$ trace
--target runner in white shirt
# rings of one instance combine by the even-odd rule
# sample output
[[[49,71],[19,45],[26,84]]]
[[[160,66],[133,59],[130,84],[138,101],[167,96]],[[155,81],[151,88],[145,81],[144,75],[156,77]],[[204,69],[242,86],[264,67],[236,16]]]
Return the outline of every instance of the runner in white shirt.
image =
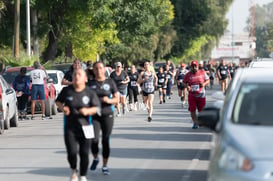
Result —
[[[31,82],[32,80],[31,97],[32,102],[31,105],[31,112],[32,116],[31,119],[34,119],[34,114],[36,101],[40,101],[42,112],[42,119],[46,118],[45,117],[45,101],[44,103],[45,98],[44,85],[45,82],[44,82],[47,77],[46,71],[42,69],[38,61],[35,61],[33,67],[34,65],[34,71],[33,69],[30,73]]]

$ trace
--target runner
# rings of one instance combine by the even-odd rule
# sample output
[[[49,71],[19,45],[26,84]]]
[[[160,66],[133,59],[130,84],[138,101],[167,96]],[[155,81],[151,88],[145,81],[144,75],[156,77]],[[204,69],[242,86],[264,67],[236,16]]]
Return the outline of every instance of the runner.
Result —
[[[160,104],[162,104],[162,102],[165,103],[166,91],[167,85],[166,87],[167,83],[167,76],[165,72],[164,71],[163,67],[159,67],[159,72],[157,73],[158,83],[157,82],[159,94],[160,100]]]
[[[219,80],[221,84],[221,89],[223,93],[225,93],[228,87],[228,77],[231,81],[231,78],[230,73],[228,67],[225,63],[225,61],[223,58],[220,65],[217,69],[217,74],[219,78]]]
[[[27,69],[26,67],[22,67],[20,70],[20,74],[16,76],[13,82],[13,87],[16,92],[18,104],[19,118],[21,120],[26,120],[30,119],[26,116],[27,114],[27,105],[28,99],[30,92],[29,88],[30,84],[30,80],[29,76],[26,76]]]
[[[89,153],[91,142],[92,135],[88,135],[88,131],[85,131],[88,127],[92,133],[92,115],[96,114],[100,108],[100,102],[95,92],[88,87],[86,87],[87,77],[86,72],[82,69],[78,69],[73,72],[73,85],[63,88],[56,101],[56,104],[60,110],[64,112],[64,135],[68,161],[72,170],[71,181],[78,181],[77,170],[77,155],[79,152],[80,160],[80,181],[87,181],[86,177],[88,168],[89,160]],[[79,145],[79,151],[77,150]]]
[[[206,74],[204,70],[199,70],[198,67],[198,62],[194,59],[191,63],[191,71],[186,74],[184,79],[183,80],[184,86],[187,87],[189,93],[188,95],[188,99],[189,109],[193,123],[192,129],[196,129],[198,128],[196,112],[197,108],[198,112],[202,111],[205,106],[206,102],[205,91],[205,86],[210,83],[209,82],[209,78],[207,74]]]
[[[75,59],[73,62],[73,63],[70,68],[69,71],[66,72],[62,80],[61,84],[64,85],[71,85],[73,84],[72,81],[73,72],[77,69],[80,69],[81,67],[81,63],[79,59]]]
[[[171,99],[171,93],[173,81],[174,74],[170,69],[170,67],[167,63],[165,67],[165,72],[167,76],[167,83],[166,94],[168,99]]]
[[[230,74],[231,79],[233,79],[234,76],[236,72],[236,68],[235,64],[234,64],[231,62],[228,67]]]
[[[105,68],[103,62],[96,62],[93,66],[95,76],[95,80],[90,81],[88,85],[96,92],[101,102],[101,115],[96,115],[93,122],[95,131],[95,138],[92,142],[91,149],[94,159],[90,168],[92,171],[96,170],[99,160],[98,154],[99,152],[99,142],[100,130],[102,130],[102,140],[103,152],[102,150],[103,158],[103,163],[102,172],[109,176],[110,172],[107,166],[108,160],[110,153],[110,136],[112,131],[114,120],[114,105],[118,103],[119,99],[119,93],[115,83],[112,79],[107,79],[105,76]]]
[[[116,106],[117,108],[117,117],[121,116],[120,111],[120,102],[121,104],[123,109],[122,112],[124,116],[126,109],[126,102],[127,90],[127,86],[130,80],[128,75],[127,74],[123,69],[122,71],[122,66],[121,62],[117,62],[115,65],[116,68],[115,71],[112,72],[110,76],[114,81],[115,82],[117,87],[120,94],[120,100],[117,104]]]
[[[158,80],[157,77],[153,71],[150,71],[150,64],[147,60],[144,64],[144,71],[142,72],[141,73],[138,79],[138,84],[142,84],[143,101],[146,106],[147,106],[148,110],[148,122],[151,122],[152,120],[153,107],[154,93],[156,85]]]
[[[183,83],[183,80],[185,76],[188,72],[188,71],[185,66],[185,63],[181,63],[181,66],[179,70],[178,68],[175,78],[177,83],[178,93],[179,97],[181,98],[182,106],[183,107],[185,107],[186,101],[186,88]]]
[[[135,65],[133,65],[132,64],[131,69],[129,73],[129,77],[130,81],[128,86],[129,98],[129,109],[130,111],[135,110],[135,111],[137,110],[138,96],[138,87],[139,85],[137,83],[138,77],[139,75],[137,71],[136,70]],[[133,100],[132,100],[134,97],[134,103],[133,105]]]
[[[45,98],[44,85],[47,77],[46,70],[42,67],[38,61],[35,61],[33,66],[34,68],[35,69],[30,72],[31,83],[32,81],[31,94],[31,114],[32,114],[31,118],[32,120],[34,119],[35,105],[37,101],[39,101],[41,106],[42,114],[42,119],[45,119],[45,101],[44,103]]]
[[[210,63],[209,66],[208,71],[209,69],[209,75],[208,73],[210,80],[210,89],[212,89],[214,84],[214,82],[216,71],[212,63]]]

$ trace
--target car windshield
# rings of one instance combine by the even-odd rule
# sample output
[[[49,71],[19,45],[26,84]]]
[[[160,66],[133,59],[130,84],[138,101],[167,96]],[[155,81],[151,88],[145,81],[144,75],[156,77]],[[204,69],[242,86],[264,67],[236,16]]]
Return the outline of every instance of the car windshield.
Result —
[[[273,84],[254,83],[250,84],[246,83],[241,86],[241,87],[238,95],[236,100],[233,112],[233,119],[234,123],[240,124],[257,125],[273,125],[273,110],[271,106],[272,106],[273,100],[272,92],[273,88]]]
[[[16,76],[20,74],[20,72],[19,71],[15,71],[13,72],[4,72],[2,75],[4,79],[5,79],[7,83],[12,84]],[[27,71],[26,75],[29,76],[30,75],[30,71]]]
[[[58,84],[58,80],[57,75],[56,73],[48,73],[49,78],[53,79],[53,84]]]

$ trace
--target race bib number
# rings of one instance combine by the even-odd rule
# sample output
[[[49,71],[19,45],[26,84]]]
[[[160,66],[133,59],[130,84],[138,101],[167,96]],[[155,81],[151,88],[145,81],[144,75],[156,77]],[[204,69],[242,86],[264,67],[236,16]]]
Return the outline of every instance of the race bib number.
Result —
[[[226,74],[226,70],[223,70],[222,69],[221,74],[225,75],[223,74]]]
[[[160,79],[159,78],[159,83],[164,83],[164,78]]]
[[[131,81],[131,85],[132,87],[136,86],[136,81]]]
[[[86,139],[91,139],[95,137],[94,133],[94,129],[93,125],[83,125],[82,127],[84,135]]]
[[[199,91],[200,87],[199,85],[192,85],[191,88],[192,92],[196,92]]]
[[[183,81],[183,79],[180,79],[179,82],[182,83]]]
[[[168,80],[170,77],[170,75],[167,75]]]
[[[33,79],[40,79],[41,77],[40,73],[34,73],[33,75]]]

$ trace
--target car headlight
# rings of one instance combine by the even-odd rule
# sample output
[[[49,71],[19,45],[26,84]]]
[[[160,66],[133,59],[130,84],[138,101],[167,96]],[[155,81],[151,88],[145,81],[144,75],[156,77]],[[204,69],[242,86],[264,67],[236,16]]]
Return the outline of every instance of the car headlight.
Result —
[[[231,170],[244,171],[248,171],[252,170],[254,166],[250,159],[249,159],[235,149],[229,146],[225,147],[220,158],[219,162],[219,166],[222,168],[223,168]]]

